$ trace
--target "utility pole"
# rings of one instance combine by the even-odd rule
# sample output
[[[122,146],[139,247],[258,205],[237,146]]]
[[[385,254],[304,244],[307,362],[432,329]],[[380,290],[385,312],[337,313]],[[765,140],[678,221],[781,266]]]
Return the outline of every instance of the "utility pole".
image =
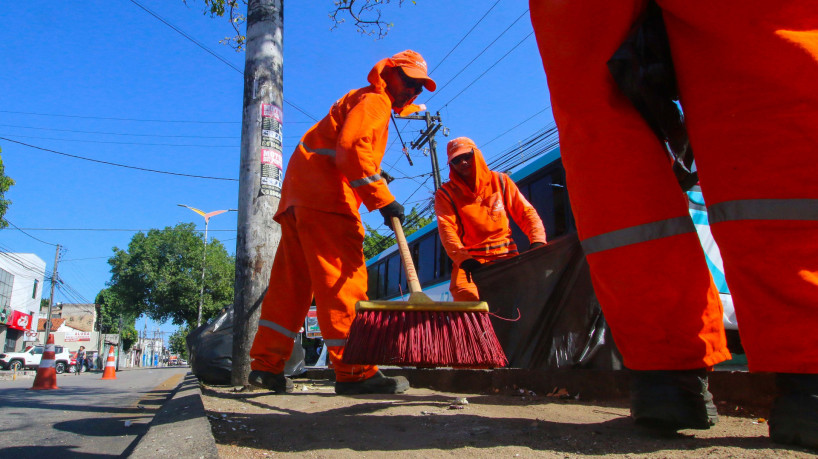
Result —
[[[271,266],[281,235],[280,226],[272,220],[278,206],[283,176],[282,164],[283,82],[283,0],[248,0],[244,81],[243,113],[239,189],[234,308],[234,330],[231,383],[236,386],[246,386],[250,370],[249,352],[258,326],[261,304],[268,285]]]
[[[448,136],[448,128],[443,127],[439,111],[434,116],[428,111],[421,115],[413,115],[394,118],[413,120],[422,120],[426,122],[426,129],[422,131],[417,139],[410,143],[410,147],[414,149],[420,149],[428,142],[429,146],[434,186],[435,192],[439,189],[442,183],[441,181],[440,172],[436,148],[437,146],[435,138],[436,133],[442,128],[444,136]]]
[[[55,286],[58,278],[57,269],[59,259],[60,247],[59,243],[56,248],[55,258],[51,282],[51,286],[49,303],[49,307],[47,313],[47,318],[45,326],[44,340],[43,345],[46,346],[51,329],[52,317],[52,311],[54,304],[54,296]]]

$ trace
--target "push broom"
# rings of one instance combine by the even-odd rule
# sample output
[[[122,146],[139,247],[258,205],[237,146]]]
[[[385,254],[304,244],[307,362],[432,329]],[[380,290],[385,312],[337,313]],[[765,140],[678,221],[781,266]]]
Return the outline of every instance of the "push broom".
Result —
[[[356,305],[356,316],[352,323],[343,355],[343,362],[354,364],[375,364],[404,366],[490,368],[506,366],[507,359],[492,327],[487,302],[435,302],[422,291],[399,219],[393,217],[392,221],[410,293],[407,301],[359,301]]]

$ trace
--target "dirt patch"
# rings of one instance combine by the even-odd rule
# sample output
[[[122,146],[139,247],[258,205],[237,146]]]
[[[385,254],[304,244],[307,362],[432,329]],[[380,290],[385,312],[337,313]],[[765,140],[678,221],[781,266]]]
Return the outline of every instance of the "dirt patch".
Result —
[[[287,395],[273,395],[265,391],[235,392],[232,387],[202,386],[203,400],[221,458],[261,458],[275,456],[290,456],[339,459],[357,457],[392,458],[396,456],[429,458],[472,457],[478,458],[523,457],[625,456],[675,458],[701,456],[720,458],[781,457],[804,458],[816,456],[807,450],[781,447],[769,441],[765,414],[723,403],[719,407],[722,420],[708,431],[687,430],[670,437],[658,438],[633,426],[626,401],[588,402],[558,388],[549,395],[522,388],[493,389],[483,394],[442,392],[424,388],[414,388],[402,395],[335,396],[331,380],[297,379],[295,393]]]

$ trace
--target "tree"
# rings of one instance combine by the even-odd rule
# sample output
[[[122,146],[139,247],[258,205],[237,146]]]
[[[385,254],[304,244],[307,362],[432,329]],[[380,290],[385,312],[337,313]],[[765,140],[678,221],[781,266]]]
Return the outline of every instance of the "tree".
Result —
[[[346,13],[351,17],[358,32],[367,36],[373,36],[377,34],[378,39],[384,38],[392,27],[393,23],[382,20],[381,7],[393,0],[333,0],[334,7],[329,13],[329,18],[333,21],[332,30],[346,22],[343,17]],[[231,37],[225,37],[220,43],[229,45],[238,52],[243,50],[246,42],[246,37],[241,30],[243,25],[246,21],[246,15],[241,12],[246,10],[247,0],[202,0],[205,5],[204,13],[209,14],[213,17],[223,17],[227,13],[231,26],[236,34]],[[402,6],[405,0],[397,0],[398,6]],[[186,5],[189,0],[182,0]],[[412,4],[417,3],[412,0]]]
[[[370,258],[396,243],[395,237],[389,236],[384,236],[377,232],[368,225],[364,224],[368,233],[364,239],[364,254],[366,259]],[[409,235],[420,229],[433,221],[434,217],[424,217],[419,214],[414,206],[406,217],[403,228],[405,235]]]
[[[114,293],[111,289],[103,289],[97,295],[94,302],[97,306],[97,332],[109,334],[120,334],[122,342],[122,349],[126,352],[135,344],[138,338],[138,333],[135,327],[135,321],[139,314],[134,308],[130,308],[116,297]]]
[[[169,338],[169,346],[170,352],[179,356],[182,358],[187,360],[188,356],[187,351],[186,337],[189,333],[191,329],[183,328],[178,328]]]
[[[2,161],[2,156],[0,156],[0,229],[7,227],[9,225],[4,218],[6,212],[11,201],[4,198],[5,191],[8,191],[11,186],[15,184],[14,180],[5,175],[3,162]],[[0,147],[0,153],[2,153],[2,149]]]
[[[107,261],[111,267],[112,277],[108,284],[110,297],[137,318],[141,313],[158,322],[169,320],[176,325],[194,326],[197,320],[204,245],[203,234],[196,231],[194,223],[181,223],[172,228],[167,226],[164,230],[151,229],[147,234],[140,232],[134,235],[126,251],[115,247],[113,256]],[[202,318],[207,319],[214,316],[225,304],[232,304],[235,261],[216,238],[208,243]]]

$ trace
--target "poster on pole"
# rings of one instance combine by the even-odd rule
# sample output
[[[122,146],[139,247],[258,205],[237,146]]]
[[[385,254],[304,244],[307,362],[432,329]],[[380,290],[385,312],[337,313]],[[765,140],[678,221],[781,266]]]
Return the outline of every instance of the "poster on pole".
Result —
[[[262,194],[280,198],[283,178],[283,162],[282,158],[283,138],[282,130],[283,118],[283,113],[280,107],[272,104],[261,104],[262,119],[260,161],[260,178]]]
[[[304,326],[305,336],[308,338],[320,338],[322,337],[317,318],[317,311],[314,306],[309,309],[306,317]]]

